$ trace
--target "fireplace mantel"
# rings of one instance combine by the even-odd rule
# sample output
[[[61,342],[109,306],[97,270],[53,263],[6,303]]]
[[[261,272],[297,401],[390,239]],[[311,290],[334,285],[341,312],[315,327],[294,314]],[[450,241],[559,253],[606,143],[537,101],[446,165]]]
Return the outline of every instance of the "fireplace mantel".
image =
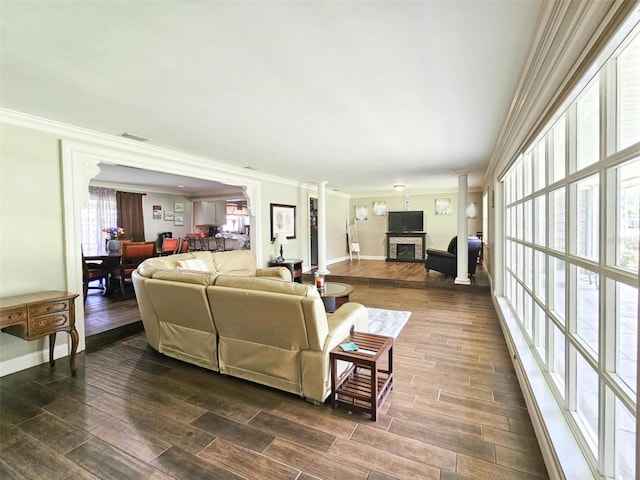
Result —
[[[420,262],[425,261],[425,242],[426,232],[387,232],[387,261]]]

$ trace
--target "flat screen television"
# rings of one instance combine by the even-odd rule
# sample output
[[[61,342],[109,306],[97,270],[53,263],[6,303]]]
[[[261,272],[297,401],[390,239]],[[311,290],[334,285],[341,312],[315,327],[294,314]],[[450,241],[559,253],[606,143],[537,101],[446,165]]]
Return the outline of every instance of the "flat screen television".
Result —
[[[390,211],[388,214],[388,232],[421,232],[424,230],[423,215],[423,211]]]

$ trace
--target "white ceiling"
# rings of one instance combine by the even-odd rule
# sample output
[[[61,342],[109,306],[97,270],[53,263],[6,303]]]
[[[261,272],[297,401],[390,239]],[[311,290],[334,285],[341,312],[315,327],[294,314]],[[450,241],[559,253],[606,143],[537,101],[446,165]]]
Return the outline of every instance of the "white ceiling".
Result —
[[[348,193],[390,192],[394,183],[405,183],[410,191],[457,189],[456,170],[469,170],[469,187],[479,187],[524,66],[542,1],[480,0],[467,1],[141,2],[18,2],[0,1],[0,106],[115,135],[128,131],[151,139],[152,144],[304,182],[328,181],[328,188]]]

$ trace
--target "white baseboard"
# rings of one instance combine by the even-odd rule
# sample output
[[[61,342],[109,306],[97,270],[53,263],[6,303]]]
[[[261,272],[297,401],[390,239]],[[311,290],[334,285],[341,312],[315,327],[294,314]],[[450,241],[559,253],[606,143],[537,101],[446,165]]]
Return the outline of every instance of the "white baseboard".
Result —
[[[0,363],[0,377],[1,377],[39,365],[45,363],[49,363],[49,347],[48,346],[42,350],[6,360]],[[54,347],[54,359],[70,356],[70,346],[66,343],[61,342]]]

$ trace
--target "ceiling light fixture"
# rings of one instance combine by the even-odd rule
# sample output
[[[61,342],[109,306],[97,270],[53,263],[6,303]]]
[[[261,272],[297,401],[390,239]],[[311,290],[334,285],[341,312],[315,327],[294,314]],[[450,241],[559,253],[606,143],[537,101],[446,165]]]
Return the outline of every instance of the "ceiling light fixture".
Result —
[[[185,185],[179,184],[176,186],[179,188],[185,188]]]
[[[403,184],[397,184],[393,186],[393,189],[396,191],[403,191],[405,189],[405,185]]]

